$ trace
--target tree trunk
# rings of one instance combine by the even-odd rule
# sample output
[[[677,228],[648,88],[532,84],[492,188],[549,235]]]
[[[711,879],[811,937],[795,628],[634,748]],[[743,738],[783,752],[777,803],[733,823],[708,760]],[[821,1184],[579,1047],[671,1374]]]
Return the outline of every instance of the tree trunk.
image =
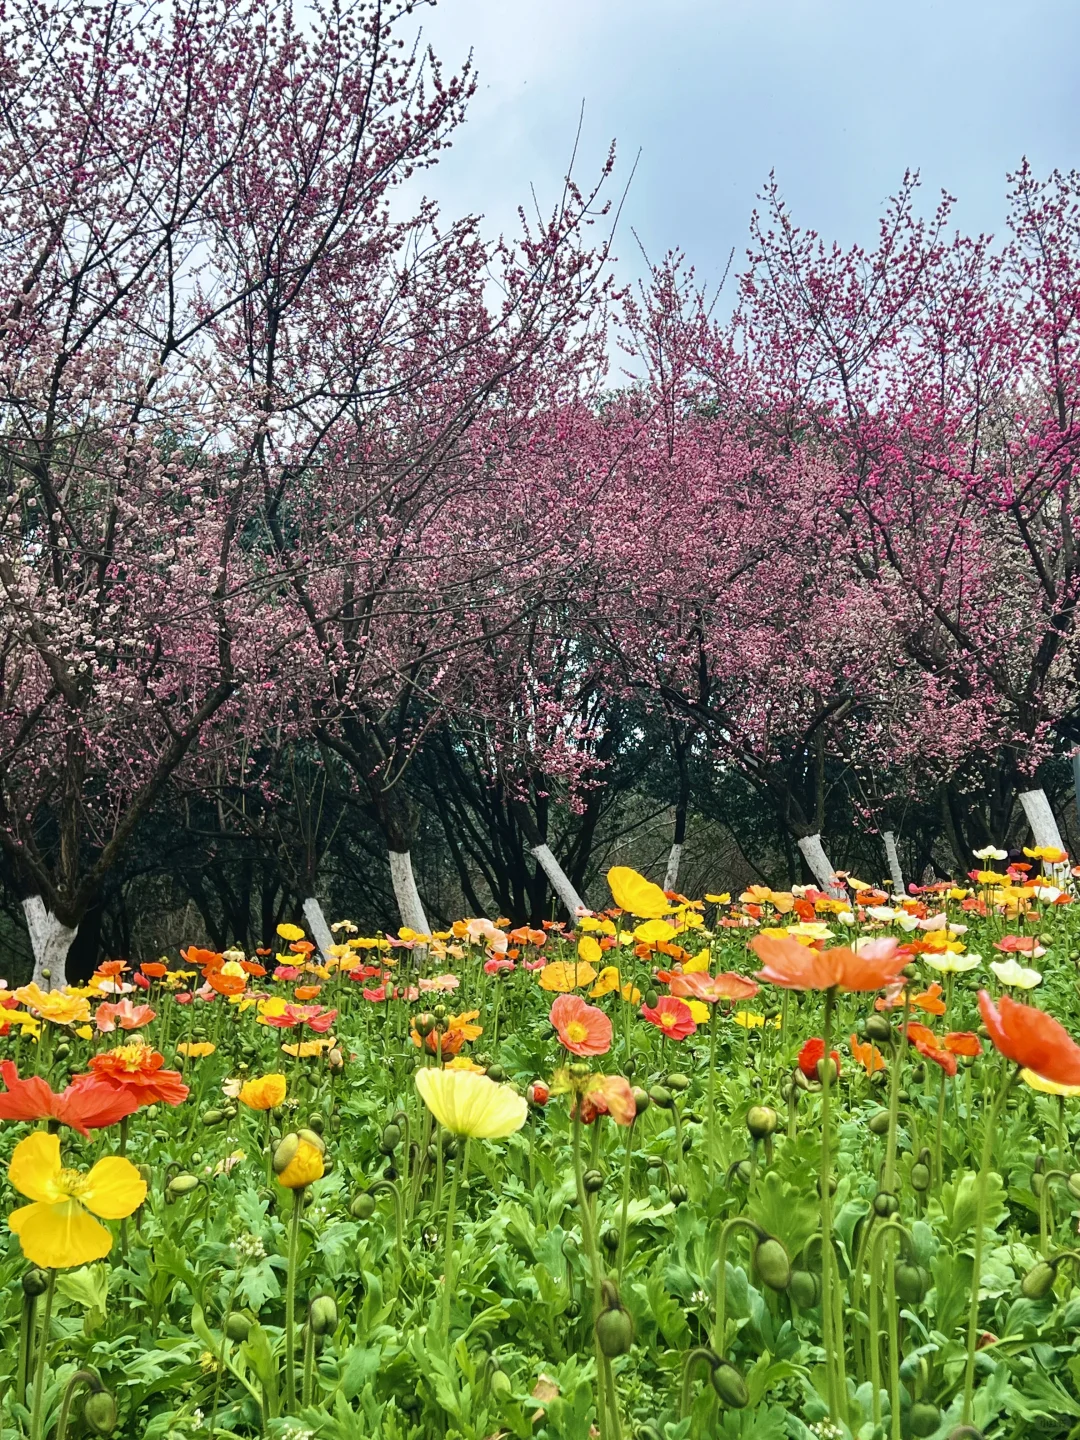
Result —
[[[398,851],[391,849],[389,855],[391,880],[402,925],[424,935],[430,934],[428,922],[416,884],[409,851]]]
[[[23,905],[34,955],[33,981],[47,989],[62,988],[67,984],[66,971],[66,960],[69,949],[77,933],[78,926],[67,927],[48,909],[40,896],[35,895],[24,900]]]
[[[1044,790],[1040,788],[1019,793],[1019,798],[1037,846],[1051,847],[1064,851],[1064,847],[1054,813]],[[1063,864],[1043,868],[1059,879],[1068,874],[1068,867]]]
[[[674,891],[677,885],[683,844],[676,839],[670,847],[663,885],[664,891]]]
[[[837,899],[845,893],[837,887],[833,879],[834,871],[825,852],[820,834],[816,833],[798,838],[797,845],[816,880],[820,889]]]
[[[331,948],[335,943],[319,901],[314,897],[309,897],[303,901],[302,910],[312,935],[326,963],[331,963]]]
[[[894,831],[887,830],[881,833],[887,857],[894,895],[903,896],[907,894],[904,882]]]
[[[588,909],[546,842],[530,847],[530,852],[537,861],[559,899],[568,912],[571,920],[575,919],[578,912]]]

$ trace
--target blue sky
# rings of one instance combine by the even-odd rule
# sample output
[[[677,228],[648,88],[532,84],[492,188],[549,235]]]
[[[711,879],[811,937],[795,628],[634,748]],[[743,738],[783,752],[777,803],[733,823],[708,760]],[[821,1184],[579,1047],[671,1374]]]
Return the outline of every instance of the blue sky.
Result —
[[[467,122],[439,169],[422,182],[448,212],[482,212],[490,229],[513,229],[515,206],[535,188],[546,205],[555,199],[569,157],[582,101],[586,112],[578,167],[584,179],[601,164],[609,139],[618,141],[621,180],[641,151],[616,244],[621,273],[630,278],[642,269],[631,227],[654,259],[678,246],[709,283],[718,280],[732,246],[741,265],[750,213],[770,169],[775,171],[797,222],[846,243],[872,239],[876,217],[909,166],[921,170],[927,210],[944,187],[958,198],[957,219],[966,230],[1000,230],[1004,219],[1005,175],[1026,153],[1038,173],[1080,166],[1080,5],[1076,0],[713,0],[442,0],[436,11],[418,11],[428,40],[447,64],[473,52],[481,83]]]

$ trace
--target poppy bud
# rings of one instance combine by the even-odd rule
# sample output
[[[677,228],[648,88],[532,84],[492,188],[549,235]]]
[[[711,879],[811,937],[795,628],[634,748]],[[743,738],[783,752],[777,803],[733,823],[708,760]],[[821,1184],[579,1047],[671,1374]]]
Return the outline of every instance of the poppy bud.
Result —
[[[689,1077],[681,1073],[671,1073],[665,1077],[664,1084],[666,1088],[673,1091],[682,1092],[689,1088],[690,1082]]]
[[[22,1288],[25,1296],[32,1298],[42,1295],[48,1287],[48,1278],[45,1271],[33,1266],[25,1272],[22,1278]]]
[[[1040,1197],[1045,1187],[1045,1177],[1036,1170],[1031,1177],[1031,1191],[1036,1198]]]
[[[602,1232],[600,1237],[602,1245],[610,1253],[614,1254],[618,1250],[620,1241],[620,1233],[617,1228],[609,1226]]]
[[[835,1085],[839,1072],[836,1062],[831,1058],[827,1059],[823,1058],[817,1062],[816,1070],[819,1080],[824,1081],[827,1067],[830,1086]]]
[[[922,1266],[901,1263],[895,1268],[894,1279],[897,1296],[904,1305],[916,1305],[922,1302],[929,1287],[930,1275]]]
[[[448,1013],[446,1006],[442,1004],[437,1004],[433,1009],[433,1015],[437,1022],[445,1019]]]
[[[507,1077],[507,1073],[504,1066],[496,1064],[488,1067],[487,1072],[488,1077],[497,1083],[501,1083],[505,1081]]]
[[[170,1181],[167,1188],[168,1193],[175,1196],[181,1196],[191,1193],[200,1183],[198,1177],[189,1173],[182,1173],[173,1177]]]
[[[584,1079],[588,1077],[590,1073],[590,1067],[579,1061],[571,1063],[567,1070],[572,1079]]]
[[[889,1126],[889,1114],[887,1110],[882,1109],[875,1112],[869,1119],[867,1123],[869,1131],[873,1134],[879,1136],[886,1134]]]
[[[233,1311],[228,1314],[225,1324],[225,1332],[228,1338],[236,1342],[243,1342],[247,1340],[253,1323],[251,1319],[242,1312]]]
[[[866,1038],[878,1044],[890,1043],[895,1036],[891,1024],[881,1015],[875,1014],[868,1017],[865,1022],[865,1032]]]
[[[929,1167],[920,1160],[911,1165],[910,1180],[913,1189],[920,1193],[924,1193],[929,1188],[931,1181],[931,1173]]]
[[[909,1428],[914,1437],[928,1437],[933,1434],[941,1423],[941,1410],[937,1405],[927,1401],[920,1401],[912,1404],[909,1414]]]
[[[648,1092],[640,1087],[635,1086],[632,1090],[633,1097],[635,1102],[636,1116],[640,1116],[648,1109],[651,1102],[651,1098]]]
[[[501,1403],[511,1396],[513,1388],[512,1383],[506,1372],[500,1369],[495,1369],[492,1374],[490,1380],[490,1391],[493,1399]]]
[[[910,1078],[915,1083],[920,1084],[925,1081],[926,1074],[925,1065],[921,1063],[913,1067]]]
[[[602,1188],[604,1183],[604,1178],[602,1172],[597,1169],[590,1169],[585,1171],[583,1178],[583,1183],[586,1193],[591,1194],[599,1192]]]
[[[339,1047],[334,1047],[328,1051],[326,1058],[328,1067],[333,1070],[341,1070],[344,1066],[344,1056],[342,1051]]]
[[[54,1058],[61,1060],[67,1059],[70,1055],[71,1051],[70,1045],[65,1042],[62,1042],[55,1047],[54,1054]]]
[[[670,1187],[668,1194],[669,1201],[677,1207],[687,1202],[688,1193],[685,1187],[676,1183]]]
[[[338,1311],[335,1299],[332,1295],[322,1294],[311,1301],[309,1308],[309,1321],[313,1335],[321,1336],[333,1333],[337,1326],[338,1320]]]
[[[778,1118],[776,1111],[767,1106],[755,1105],[750,1108],[747,1114],[746,1121],[747,1127],[751,1137],[757,1140],[763,1139],[773,1134],[777,1128]]]
[[[736,1368],[726,1360],[720,1360],[712,1369],[710,1378],[713,1389],[724,1404],[733,1409],[744,1409],[749,1403],[749,1391],[745,1381]]]
[[[835,1175],[830,1175],[829,1180],[829,1191],[830,1195],[835,1195],[839,1178]],[[821,1188],[820,1177],[818,1177],[815,1188],[820,1196]]]
[[[277,1174],[281,1174],[298,1152],[299,1146],[299,1135],[291,1133],[283,1137],[275,1148],[272,1163],[273,1170]]]
[[[1023,1297],[1032,1300],[1041,1300],[1049,1294],[1056,1278],[1056,1265],[1041,1259],[1022,1276],[1020,1288]]]
[[[526,1090],[526,1097],[529,1102],[542,1107],[547,1105],[550,1093],[548,1085],[542,1081],[537,1080],[531,1083]]]
[[[412,1018],[412,1026],[421,1037],[425,1037],[431,1033],[435,1028],[436,1020],[434,1015],[428,1012],[424,1012],[417,1015]]]
[[[651,1088],[648,1093],[652,1103],[663,1109],[670,1109],[674,1102],[670,1091],[663,1086],[657,1085]]]
[[[789,1255],[781,1241],[771,1236],[759,1242],[754,1251],[754,1265],[763,1282],[771,1289],[779,1293],[786,1291],[790,1285],[792,1272]]]
[[[308,1118],[308,1128],[315,1133],[321,1136],[324,1132],[326,1127],[325,1117],[317,1112]]]
[[[918,968],[914,963],[910,963],[902,968],[901,974],[907,979],[912,980],[917,979],[919,975]]]
[[[102,1388],[87,1395],[83,1408],[83,1418],[88,1428],[96,1435],[111,1435],[116,1428],[118,1416],[115,1398],[106,1390]]]
[[[401,1132],[398,1126],[391,1122],[384,1127],[380,1138],[379,1149],[385,1155],[392,1155],[401,1139]]]
[[[316,1149],[322,1157],[326,1155],[326,1148],[325,1143],[320,1135],[308,1128],[301,1128],[297,1133],[300,1141],[305,1141]]]
[[[225,1115],[223,1110],[215,1107],[203,1111],[200,1116],[200,1122],[207,1126],[214,1126],[224,1121]]]
[[[563,1313],[571,1320],[576,1320],[580,1314],[580,1303],[574,1299],[570,1299],[565,1306]]]
[[[882,1218],[887,1218],[896,1214],[899,1209],[899,1202],[894,1193],[883,1191],[879,1191],[873,1198],[873,1207],[875,1214]]]
[[[632,1317],[622,1305],[615,1285],[609,1281],[603,1281],[604,1307],[597,1316],[595,1329],[598,1345],[602,1354],[609,1360],[628,1353],[633,1346],[634,1330]]]
[[[1071,1196],[1075,1199],[1080,1199],[1080,1172],[1074,1172],[1069,1175],[1067,1182],[1067,1188]]]
[[[809,1309],[818,1304],[821,1296],[821,1283],[819,1275],[806,1270],[796,1269],[791,1272],[789,1287],[789,1293],[797,1306],[801,1309]]]

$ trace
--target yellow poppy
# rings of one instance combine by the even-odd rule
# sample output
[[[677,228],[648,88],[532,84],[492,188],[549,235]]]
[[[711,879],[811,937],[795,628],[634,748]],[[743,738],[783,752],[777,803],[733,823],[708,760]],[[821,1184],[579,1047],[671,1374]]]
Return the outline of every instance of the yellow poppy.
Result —
[[[1020,1074],[1025,1083],[1031,1088],[1042,1093],[1068,1098],[1080,1095],[1080,1086],[1065,1085],[1046,1079],[1030,1069],[1021,1069]]]
[[[591,998],[600,998],[618,989],[620,985],[620,976],[618,968],[614,966],[606,966],[600,972],[595,983],[589,992]]]
[[[62,1025],[85,1022],[90,1019],[90,1007],[88,999],[82,995],[73,995],[60,990],[44,992],[35,982],[14,991],[17,999],[36,1015],[55,1024]]]
[[[211,1042],[204,1041],[200,1042],[182,1042],[176,1045],[176,1052],[189,1058],[202,1058],[215,1054],[216,1046]]]
[[[334,1047],[336,1040],[333,1036],[324,1036],[315,1039],[293,1043],[283,1043],[280,1048],[285,1053],[295,1058],[309,1058],[320,1054]]]
[[[683,974],[700,973],[708,973],[710,961],[710,953],[706,949],[682,963],[682,970]]]
[[[596,977],[596,972],[593,966],[586,962],[571,963],[556,961],[546,965],[540,970],[538,978],[540,987],[544,990],[563,993],[591,983]]]
[[[267,1111],[280,1105],[284,1099],[287,1091],[287,1081],[283,1074],[271,1073],[266,1075],[249,1080],[241,1086],[237,1098],[246,1106],[254,1110]]]
[[[437,1121],[450,1133],[484,1139],[504,1138],[522,1128],[527,1115],[527,1101],[509,1086],[495,1083],[486,1076],[467,1070],[425,1068],[415,1073],[415,1083],[421,1097]]]
[[[586,963],[596,963],[602,960],[603,951],[598,941],[592,935],[585,935],[578,941],[577,952],[579,960]]]
[[[676,908],[668,900],[666,894],[659,886],[648,880],[630,867],[616,866],[607,871],[607,880],[615,903],[619,908],[643,919],[655,919]]]
[[[485,1073],[484,1067],[477,1064],[470,1058],[464,1055],[458,1055],[449,1061],[446,1068],[457,1071],[465,1071],[470,1073],[481,1074]]]
[[[287,923],[281,923],[276,928],[276,934],[281,938],[289,942],[295,942],[305,938],[305,931],[301,928],[295,925]]]
[[[781,1019],[778,1015],[770,1023],[765,1016],[759,1013],[747,1011],[739,1011],[732,1018],[735,1023],[745,1028],[759,1028],[771,1024],[773,1028],[781,1028]]]
[[[636,927],[634,934],[635,938],[642,943],[652,945],[672,941],[678,931],[665,921],[660,919],[651,919]]]
[[[430,942],[433,936],[420,932],[408,926],[401,926],[398,932],[398,938],[402,941],[414,944],[426,944]]]
[[[314,1144],[303,1138],[299,1138],[297,1148],[286,1166],[276,1177],[279,1184],[288,1189],[301,1189],[321,1178],[325,1170],[323,1154]]]
[[[729,891],[721,894],[707,893],[704,898],[707,902],[722,905],[730,904],[731,898]]]
[[[98,1161],[88,1173],[62,1168],[59,1136],[38,1130],[15,1145],[7,1175],[14,1188],[34,1202],[10,1213],[8,1226],[17,1235],[24,1255],[31,1263],[42,1267],[73,1268],[104,1258],[112,1248],[113,1235],[92,1216],[117,1220],[131,1215],[145,1199],[147,1185],[131,1162],[119,1156],[108,1156]]]
[[[686,1003],[696,1024],[705,1025],[709,1023],[711,1018],[710,1006],[703,1002],[690,998],[684,998],[684,1003]]]

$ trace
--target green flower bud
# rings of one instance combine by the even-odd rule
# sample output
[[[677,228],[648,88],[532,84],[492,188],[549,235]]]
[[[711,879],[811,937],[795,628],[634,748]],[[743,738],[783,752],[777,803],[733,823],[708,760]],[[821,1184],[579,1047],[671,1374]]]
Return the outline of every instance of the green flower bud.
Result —
[[[366,1192],[361,1192],[352,1198],[349,1208],[350,1213],[355,1219],[368,1220],[375,1212],[376,1204],[374,1197]]]
[[[1080,1172],[1074,1172],[1069,1175],[1067,1182],[1067,1188],[1071,1196],[1075,1199],[1080,1199]]]
[[[512,1383],[508,1375],[502,1369],[497,1369],[492,1374],[490,1380],[490,1391],[493,1399],[500,1403],[508,1399],[512,1393],[513,1389]]]
[[[929,1167],[920,1161],[916,1161],[911,1167],[910,1178],[912,1188],[921,1194],[929,1188],[931,1181],[931,1173]]]
[[[326,1127],[326,1121],[324,1116],[320,1113],[316,1112],[308,1118],[308,1128],[317,1134],[322,1135]]]
[[[776,1111],[770,1107],[756,1104],[749,1109],[746,1119],[747,1128],[752,1138],[758,1140],[763,1139],[773,1134],[777,1128],[778,1118]]]
[[[620,1241],[620,1232],[616,1227],[608,1226],[602,1232],[600,1238],[602,1244],[607,1251],[612,1254],[616,1253],[619,1247]]]
[[[790,1287],[792,1273],[790,1258],[782,1242],[774,1237],[768,1237],[757,1244],[754,1253],[754,1265],[758,1274],[767,1287],[777,1292],[784,1292]]]
[[[221,1123],[225,1119],[225,1114],[223,1110],[219,1108],[211,1108],[203,1111],[200,1116],[200,1122],[207,1126],[213,1126]]]
[[[928,1437],[936,1431],[941,1422],[941,1412],[940,1407],[928,1401],[920,1401],[912,1404],[909,1414],[909,1427],[912,1435],[916,1437]]]
[[[868,1127],[872,1134],[879,1136],[885,1135],[889,1127],[889,1115],[887,1110],[882,1109],[875,1112],[870,1118],[867,1123]]]
[[[602,1172],[597,1169],[590,1169],[585,1171],[583,1178],[583,1182],[586,1193],[590,1194],[599,1192],[602,1188],[604,1183],[604,1178]]]
[[[190,1193],[201,1184],[197,1176],[188,1173],[182,1173],[173,1177],[168,1184],[167,1192],[175,1196],[182,1196]]]
[[[866,1019],[864,1028],[867,1039],[879,1045],[890,1043],[894,1037],[893,1028],[883,1015],[873,1014]]]
[[[87,1426],[94,1434],[106,1436],[112,1434],[116,1427],[118,1418],[115,1398],[103,1388],[88,1395],[83,1406],[83,1418]]]
[[[898,1213],[899,1209],[899,1201],[895,1194],[880,1190],[873,1198],[873,1207],[875,1214],[882,1218],[888,1218]]]
[[[1046,1297],[1051,1291],[1056,1278],[1056,1265],[1041,1259],[1028,1270],[1022,1278],[1020,1288],[1022,1296],[1030,1300],[1040,1300]]]
[[[905,1263],[897,1264],[894,1274],[894,1280],[897,1296],[903,1304],[911,1306],[921,1304],[929,1287],[930,1277],[928,1272],[921,1266]]]
[[[391,1122],[384,1127],[380,1138],[379,1149],[385,1155],[392,1155],[401,1139],[401,1130],[397,1125]]]
[[[671,1092],[666,1088],[657,1084],[649,1090],[649,1096],[652,1103],[663,1109],[670,1109],[674,1102]]]
[[[668,1195],[670,1202],[676,1206],[680,1206],[686,1202],[688,1198],[688,1193],[685,1187],[676,1183],[669,1188]]]
[[[659,996],[654,989],[648,989],[643,996],[644,1004],[651,1009],[655,1009],[658,1003]]]
[[[507,1070],[501,1065],[495,1064],[487,1067],[487,1074],[490,1079],[497,1083],[501,1083],[505,1081],[507,1077]]]
[[[278,1143],[273,1153],[272,1168],[277,1175],[284,1172],[295,1157],[299,1149],[299,1136],[294,1133],[286,1134]]]
[[[412,1026],[421,1037],[425,1037],[431,1033],[435,1028],[436,1020],[433,1014],[427,1012],[423,1012],[412,1017]]]
[[[733,1409],[742,1409],[748,1405],[750,1396],[745,1380],[734,1366],[725,1360],[713,1366],[710,1379],[714,1390],[724,1404]]]
[[[689,1077],[681,1073],[671,1073],[665,1077],[664,1084],[669,1090],[680,1092],[687,1090],[690,1084]]]
[[[311,1301],[309,1308],[309,1321],[313,1335],[320,1336],[331,1334],[336,1330],[338,1322],[338,1310],[334,1296],[323,1294]]]
[[[25,1296],[33,1298],[42,1295],[48,1287],[48,1277],[45,1271],[36,1267],[32,1267],[25,1272],[22,1278],[22,1287]]]
[[[636,1115],[640,1116],[648,1109],[651,1102],[651,1098],[648,1092],[640,1087],[634,1086],[632,1092],[636,1109]]]
[[[241,1311],[231,1311],[228,1316],[225,1323],[225,1332],[228,1338],[236,1342],[243,1342],[247,1340],[253,1323],[251,1319]]]
[[[789,1284],[789,1293],[797,1306],[801,1309],[814,1308],[821,1300],[821,1280],[817,1274],[806,1270],[793,1269]]]
[[[604,1308],[600,1311],[595,1324],[597,1341],[602,1354],[609,1359],[628,1353],[633,1346],[634,1330],[632,1317],[622,1305],[615,1285],[610,1281],[603,1281]]]

